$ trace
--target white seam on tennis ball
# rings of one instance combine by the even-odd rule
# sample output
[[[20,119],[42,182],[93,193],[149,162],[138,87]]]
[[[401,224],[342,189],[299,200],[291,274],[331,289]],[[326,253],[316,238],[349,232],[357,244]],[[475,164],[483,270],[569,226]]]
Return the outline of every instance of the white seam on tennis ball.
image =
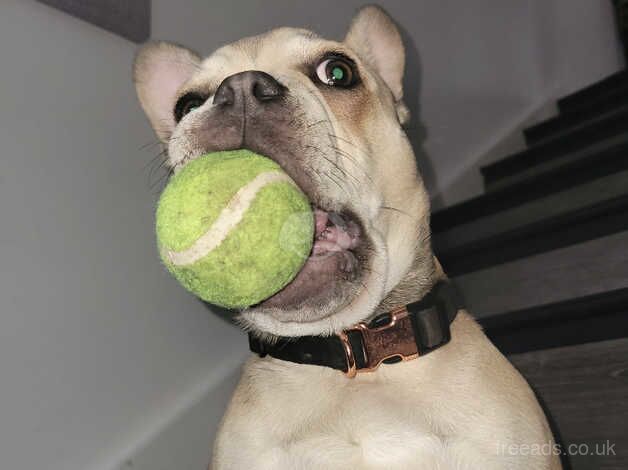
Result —
[[[235,228],[242,219],[260,190],[266,185],[279,182],[287,182],[297,186],[287,174],[277,171],[268,171],[258,175],[246,185],[240,188],[224,208],[207,232],[197,239],[193,245],[185,250],[178,252],[166,249],[164,253],[166,259],[176,266],[190,265],[203,258],[220,245],[231,231]]]

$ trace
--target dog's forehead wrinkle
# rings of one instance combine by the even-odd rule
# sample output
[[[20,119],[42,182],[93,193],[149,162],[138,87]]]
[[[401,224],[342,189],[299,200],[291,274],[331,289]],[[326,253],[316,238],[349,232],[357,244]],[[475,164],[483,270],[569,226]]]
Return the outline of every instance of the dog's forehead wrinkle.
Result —
[[[313,32],[305,29],[287,28],[278,28],[256,36],[244,38],[223,48],[223,53],[235,53],[228,59],[232,62],[236,62],[241,70],[246,70],[246,67],[262,70],[272,74],[281,73],[281,71],[299,67],[316,59],[326,51],[345,52],[349,55],[353,55],[343,44],[321,38]],[[279,42],[281,47],[276,47]]]

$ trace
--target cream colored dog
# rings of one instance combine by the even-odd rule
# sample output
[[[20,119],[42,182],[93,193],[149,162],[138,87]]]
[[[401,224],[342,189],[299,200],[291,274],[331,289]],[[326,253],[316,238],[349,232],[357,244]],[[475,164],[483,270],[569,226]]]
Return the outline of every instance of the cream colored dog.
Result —
[[[334,334],[392,308],[421,299],[444,274],[432,254],[429,238],[429,201],[417,170],[413,152],[402,126],[410,116],[403,102],[404,50],[398,30],[386,13],[377,7],[366,7],[355,16],[344,42],[327,41],[306,30],[282,28],[225,46],[203,60],[187,49],[163,42],[148,44],[137,54],[135,80],[140,101],[159,138],[167,148],[169,163],[175,171],[199,155],[216,150],[247,148],[275,159],[309,196],[317,212],[317,238],[314,253],[296,279],[279,293],[259,305],[241,312],[237,320],[248,330],[265,337]],[[539,446],[553,442],[546,419],[527,383],[485,337],[478,324],[463,310],[451,325],[452,340],[446,346],[418,359],[391,365],[351,378],[334,369],[254,356],[244,365],[243,375],[227,411],[215,444],[212,469],[560,469],[557,457],[536,452],[518,452],[519,446]]]

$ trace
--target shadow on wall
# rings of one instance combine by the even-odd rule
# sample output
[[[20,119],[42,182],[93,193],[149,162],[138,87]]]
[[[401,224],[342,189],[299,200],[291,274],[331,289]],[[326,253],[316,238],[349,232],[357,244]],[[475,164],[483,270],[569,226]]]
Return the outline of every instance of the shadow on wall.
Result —
[[[224,308],[216,306],[207,302],[201,301],[211,312],[222,320],[228,323],[237,328],[239,328],[234,320],[235,316],[239,313],[235,310],[231,310]]]
[[[403,26],[397,24],[398,29],[400,30],[406,53],[406,66],[404,78],[404,99],[411,113],[410,122],[404,127],[414,150],[419,170],[431,199],[433,205],[443,206],[442,196],[436,195],[436,173],[431,159],[424,150],[424,143],[428,136],[427,128],[423,124],[421,117],[421,104],[422,70],[419,51],[411,36]]]

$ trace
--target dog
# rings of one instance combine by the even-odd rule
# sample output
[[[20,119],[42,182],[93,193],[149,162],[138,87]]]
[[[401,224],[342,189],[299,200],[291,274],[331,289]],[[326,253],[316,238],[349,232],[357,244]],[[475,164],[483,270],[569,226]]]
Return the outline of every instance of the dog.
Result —
[[[314,343],[334,340],[345,348],[346,370],[280,357],[282,352],[253,354],[243,367],[242,376],[226,412],[214,446],[211,469],[561,469],[557,455],[533,450],[554,443],[545,416],[528,384],[490,342],[472,317],[458,305],[439,347],[426,354],[391,353],[386,359],[404,359],[394,364],[369,363],[368,372],[356,371],[354,351],[346,333],[365,335],[388,334],[403,323],[401,317],[388,316],[388,326],[369,329],[369,322],[387,312],[398,312],[429,297],[435,285],[448,281],[430,246],[429,199],[417,169],[414,153],[403,128],[410,116],[403,99],[404,49],[399,31],[387,13],[377,6],[366,6],[354,16],[344,42],[328,41],[304,29],[280,28],[224,46],[203,60],[187,48],[164,42],[152,42],[142,47],[135,58],[134,79],[139,100],[156,134],[166,148],[169,165],[175,172],[198,156],[215,151],[245,148],[274,159],[310,198],[316,215],[316,239],[312,255],[296,278],[275,296],[238,313],[237,320],[263,348],[305,338]],[[400,336],[390,337],[385,347],[397,348]]]

